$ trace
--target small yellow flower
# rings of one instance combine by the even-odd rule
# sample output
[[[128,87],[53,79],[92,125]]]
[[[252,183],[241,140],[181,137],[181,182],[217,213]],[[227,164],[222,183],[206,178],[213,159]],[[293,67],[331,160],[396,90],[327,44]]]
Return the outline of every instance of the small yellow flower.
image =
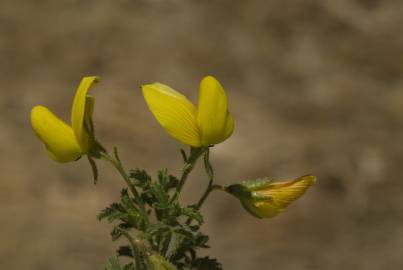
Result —
[[[93,112],[94,98],[87,94],[90,87],[100,79],[97,77],[84,77],[77,89],[73,102],[71,114],[71,126],[66,123],[51,112],[50,110],[43,106],[35,106],[31,112],[31,124],[37,136],[44,144],[51,158],[58,162],[67,162],[76,160],[81,156],[89,152],[93,143],[93,138],[91,138],[92,128],[91,118]]]
[[[270,218],[275,216],[282,212],[288,205],[303,195],[308,188],[316,183],[316,177],[311,175],[307,175],[293,180],[277,182],[272,182],[272,180],[266,179],[261,179],[242,182],[244,183],[232,185],[226,188],[226,191],[238,198],[241,202],[245,209],[249,211],[253,215],[260,218]]]
[[[171,136],[183,143],[195,147],[204,147],[222,142],[230,136],[234,129],[234,122],[232,117],[228,110],[227,97],[223,88],[219,82],[213,76],[208,76],[203,78],[200,84],[198,109],[183,95],[166,85],[159,83],[155,83],[142,86],[142,91],[147,104],[149,108],[160,124]]]

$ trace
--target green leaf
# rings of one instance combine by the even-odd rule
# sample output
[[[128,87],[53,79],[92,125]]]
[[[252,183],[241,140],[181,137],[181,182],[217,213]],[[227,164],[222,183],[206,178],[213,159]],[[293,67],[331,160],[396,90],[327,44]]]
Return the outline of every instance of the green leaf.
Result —
[[[193,265],[197,270],[221,270],[223,269],[221,264],[215,259],[213,259],[209,257],[202,257],[204,258],[200,258],[196,259]]]
[[[118,229],[114,228],[111,232],[110,234],[112,238],[112,241],[115,241],[119,239],[122,235],[122,234]]]
[[[158,181],[161,186],[164,190],[166,192],[167,192],[171,189],[176,187],[178,185],[179,181],[175,176],[168,174],[168,173],[167,169],[163,169],[158,172]]]
[[[120,219],[124,219],[127,215],[127,214],[124,207],[121,204],[117,203],[112,203],[110,206],[102,210],[101,211],[97,216],[97,219],[100,220],[107,218],[108,222],[112,222],[115,220]]]
[[[196,237],[195,238],[195,246],[201,247],[208,248],[207,243],[209,239],[209,237],[208,236],[201,233],[198,233]]]
[[[183,215],[184,215],[192,219],[196,220],[199,224],[200,226],[203,222],[203,217],[199,210],[194,207],[195,206],[189,206],[191,207],[186,207],[181,209]]]
[[[136,168],[137,169],[130,170],[129,173],[129,177],[134,180],[135,184],[143,188],[144,187],[146,187],[150,182],[151,184],[151,178],[147,173],[145,170],[143,170]]]
[[[151,191],[154,196],[159,204],[161,208],[167,208],[169,205],[169,196],[165,190],[164,189],[160,182],[154,182],[151,187]]]
[[[185,238],[185,236],[176,232],[172,232],[170,235],[170,237],[166,249],[164,257],[169,259],[176,254],[181,245]]]
[[[147,233],[152,236],[159,233],[163,233],[169,231],[170,227],[162,223],[157,223],[149,225],[146,231],[146,233]]]
[[[144,217],[140,213],[137,207],[134,199],[130,197],[127,189],[123,189],[121,192],[121,203],[113,203],[108,207],[102,210],[97,216],[98,220],[107,219],[110,223],[118,220],[122,223],[119,224],[125,224],[126,227],[139,229],[143,230],[144,221]]]
[[[109,258],[108,263],[108,264],[103,267],[103,270],[121,270],[121,268],[117,257],[115,256],[113,256]]]

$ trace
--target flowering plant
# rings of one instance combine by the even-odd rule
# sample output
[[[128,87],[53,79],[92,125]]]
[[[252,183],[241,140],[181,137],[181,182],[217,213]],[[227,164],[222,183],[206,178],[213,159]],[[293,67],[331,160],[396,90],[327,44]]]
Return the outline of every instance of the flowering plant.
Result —
[[[198,249],[208,248],[209,237],[201,231],[204,220],[200,209],[212,191],[222,191],[237,197],[246,210],[258,218],[270,218],[279,214],[292,202],[300,197],[317,180],[314,176],[308,175],[287,181],[276,182],[266,178],[246,181],[225,187],[216,183],[210,157],[211,147],[228,139],[234,131],[234,121],[228,109],[227,97],[223,87],[213,76],[207,76],[200,82],[199,100],[197,108],[183,95],[166,85],[159,83],[143,85],[142,90],[146,102],[152,113],[160,124],[172,137],[189,146],[189,151],[180,150],[184,162],[180,176],[174,176],[165,169],[159,171],[155,180],[144,170],[139,168],[128,170],[124,168],[116,146],[111,153],[96,138],[92,115],[94,107],[94,97],[88,94],[90,87],[100,79],[96,77],[84,77],[78,88],[73,102],[71,116],[71,125],[66,124],[45,107],[37,106],[32,109],[31,116],[32,127],[38,137],[44,144],[50,157],[54,160],[62,163],[75,161],[86,155],[92,168],[95,184],[98,178],[97,160],[109,162],[116,169],[127,186],[121,191],[120,201],[113,203],[101,211],[97,216],[99,220],[105,220],[114,225],[111,234],[113,240],[125,237],[128,244],[120,247],[115,255],[110,258],[103,270],[127,270],[222,269],[221,265],[215,258],[198,256]],[[182,189],[199,158],[203,160],[203,164],[208,180],[207,186],[202,196],[192,205],[183,205],[179,200]],[[121,255],[131,258],[123,267],[118,259]]]

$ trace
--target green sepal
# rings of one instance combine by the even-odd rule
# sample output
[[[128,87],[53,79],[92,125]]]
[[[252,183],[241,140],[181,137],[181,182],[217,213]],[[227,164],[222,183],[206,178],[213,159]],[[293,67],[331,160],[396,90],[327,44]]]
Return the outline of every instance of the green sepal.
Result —
[[[258,178],[260,179],[251,180],[247,180],[242,182],[241,184],[251,191],[256,191],[264,189],[268,187],[273,181],[272,179],[266,178]]]
[[[226,191],[239,199],[252,199],[252,195],[250,190],[248,188],[241,184],[234,184],[227,187],[225,187],[225,191]]]
[[[247,201],[242,201],[241,199],[241,203],[244,209],[251,214],[251,215],[260,219],[262,219],[262,217],[258,215],[258,214],[253,211],[254,208],[255,210],[255,207]]]
[[[252,200],[255,201],[268,201],[272,200],[272,197],[267,195],[262,194],[254,191],[255,192],[251,192]]]

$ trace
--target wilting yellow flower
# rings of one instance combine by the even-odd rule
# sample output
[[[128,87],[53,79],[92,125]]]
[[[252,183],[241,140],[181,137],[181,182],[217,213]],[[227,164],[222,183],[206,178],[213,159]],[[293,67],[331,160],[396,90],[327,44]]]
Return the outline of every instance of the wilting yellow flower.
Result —
[[[160,124],[171,136],[183,143],[195,147],[201,147],[219,143],[225,140],[232,134],[234,127],[234,122],[232,117],[228,110],[227,97],[223,88],[219,82],[213,76],[208,76],[203,78],[200,84],[198,109],[183,95],[166,85],[159,83],[155,83],[142,86],[142,91],[149,108]]]
[[[271,218],[282,212],[288,205],[303,195],[308,188],[316,183],[316,177],[311,175],[307,175],[293,180],[277,182],[267,179],[261,179],[243,182],[239,184],[232,185],[226,188],[226,191],[240,199],[243,206],[253,215],[260,218]]]
[[[35,106],[31,112],[31,124],[37,136],[44,144],[51,158],[59,162],[67,162],[76,160],[82,155],[86,154],[90,151],[93,141],[91,137],[92,127],[91,119],[93,111],[94,102],[94,98],[86,93],[91,86],[98,81],[99,77],[84,77],[77,89],[73,102],[71,114],[71,126],[66,123],[51,112],[50,110],[43,106]]]

